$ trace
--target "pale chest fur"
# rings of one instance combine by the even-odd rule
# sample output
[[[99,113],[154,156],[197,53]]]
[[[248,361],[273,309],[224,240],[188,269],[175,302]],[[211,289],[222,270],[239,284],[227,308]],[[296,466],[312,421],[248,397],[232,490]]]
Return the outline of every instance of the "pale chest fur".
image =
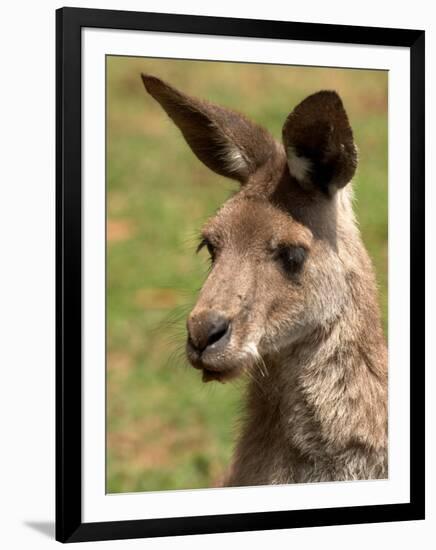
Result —
[[[303,355],[296,352],[282,365],[270,365],[268,378],[250,385],[247,407],[247,416],[236,451],[233,464],[226,485],[236,485],[280,484],[302,482],[383,478],[387,477],[387,439],[386,378],[372,367],[357,350],[345,347],[339,353],[324,346],[309,353],[306,347]]]

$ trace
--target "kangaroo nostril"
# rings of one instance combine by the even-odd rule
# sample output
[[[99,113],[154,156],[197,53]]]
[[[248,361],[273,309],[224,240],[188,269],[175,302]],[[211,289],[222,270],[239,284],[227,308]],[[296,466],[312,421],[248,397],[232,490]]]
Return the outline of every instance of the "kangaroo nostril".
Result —
[[[213,311],[200,315],[196,315],[195,318],[188,321],[188,339],[190,344],[200,352],[222,340],[224,343],[224,338],[229,335],[230,321],[221,314]]]
[[[223,318],[223,319],[215,323],[211,328],[208,335],[206,346],[207,347],[217,342],[223,337],[224,337],[228,330],[229,324],[228,320]]]

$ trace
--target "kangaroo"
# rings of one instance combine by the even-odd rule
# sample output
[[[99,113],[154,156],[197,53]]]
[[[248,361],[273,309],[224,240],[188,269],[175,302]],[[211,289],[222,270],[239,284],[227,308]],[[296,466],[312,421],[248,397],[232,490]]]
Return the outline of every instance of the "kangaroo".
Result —
[[[320,91],[304,99],[285,119],[281,144],[265,130],[237,112],[184,94],[158,78],[143,73],[142,78],[147,92],[156,99],[180,130],[195,155],[214,172],[238,181],[241,187],[202,228],[200,248],[206,247],[211,257],[211,269],[188,318],[186,351],[189,362],[202,372],[203,381],[226,381],[245,373],[247,378],[246,403],[241,432],[223,486],[238,486],[387,478],[388,472],[387,445],[387,350],[381,325],[374,271],[354,218],[350,183],[357,166],[357,152],[350,123],[341,99],[335,91]]]

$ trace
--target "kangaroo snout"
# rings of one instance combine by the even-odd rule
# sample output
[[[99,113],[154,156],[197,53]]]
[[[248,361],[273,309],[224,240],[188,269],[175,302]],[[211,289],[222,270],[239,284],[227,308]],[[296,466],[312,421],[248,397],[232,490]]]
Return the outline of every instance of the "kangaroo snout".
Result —
[[[188,344],[196,353],[201,354],[206,351],[218,350],[218,348],[222,348],[229,341],[230,335],[230,320],[223,314],[219,312],[211,310],[207,310],[202,312],[196,313],[190,316],[187,323],[188,335]]]

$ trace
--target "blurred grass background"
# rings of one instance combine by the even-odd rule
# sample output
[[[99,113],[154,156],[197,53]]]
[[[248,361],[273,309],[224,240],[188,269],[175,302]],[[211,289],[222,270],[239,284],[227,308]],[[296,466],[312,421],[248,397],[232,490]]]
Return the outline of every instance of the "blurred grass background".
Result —
[[[118,57],[109,56],[107,60],[107,258],[108,279],[107,448],[107,489],[109,493],[209,487],[216,484],[230,460],[243,382],[228,384],[202,384],[200,374],[186,365],[183,355],[185,317],[205,276],[208,264],[204,256],[194,254],[200,227],[238,185],[212,173],[198,161],[161,108],[144,90],[139,73],[148,72],[166,80],[186,92],[243,112],[268,128],[279,140],[285,118],[292,108],[307,95],[321,89],[335,89],[341,95],[350,118],[359,150],[359,168],[354,180],[355,206],[363,237],[376,267],[385,331],[387,326],[387,73],[379,71],[296,67]]]

